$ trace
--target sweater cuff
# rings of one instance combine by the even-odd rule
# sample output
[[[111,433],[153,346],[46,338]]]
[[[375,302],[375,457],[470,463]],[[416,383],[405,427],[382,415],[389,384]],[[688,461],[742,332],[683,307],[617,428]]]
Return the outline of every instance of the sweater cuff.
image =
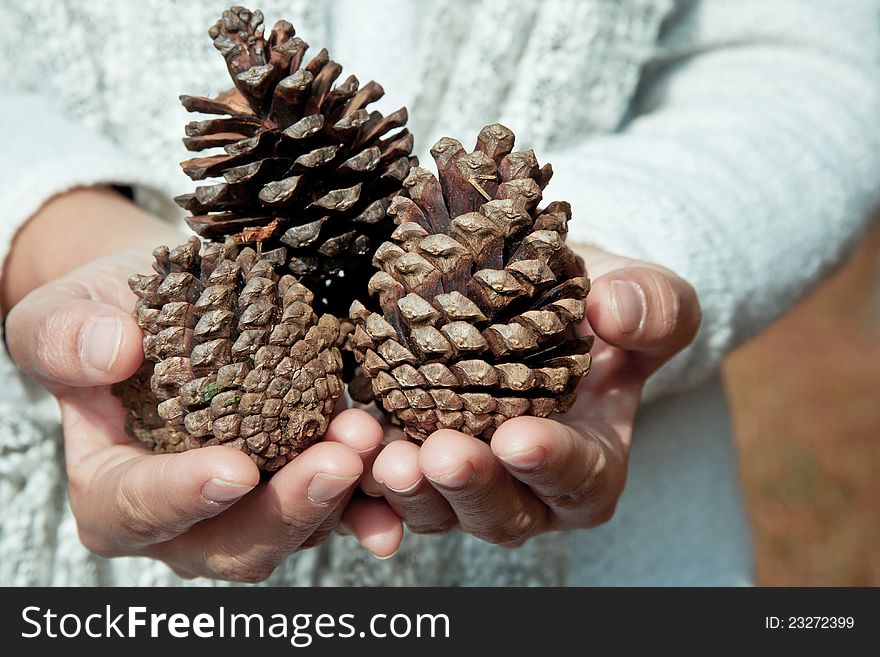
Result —
[[[45,99],[30,95],[0,94],[0,123],[15,127],[14,133],[6,138],[0,153],[0,196],[3,200],[4,211],[0,223],[0,268],[4,265],[16,233],[50,198],[78,187],[95,186],[124,186],[132,189],[135,201],[165,217],[176,217],[180,212],[171,210],[174,206],[164,190],[164,179],[143,162],[132,156],[110,140],[94,131],[89,130],[47,110]]]
[[[572,204],[572,219],[568,226],[568,242],[590,244],[617,255],[662,265],[687,278],[690,261],[685,249],[670,248],[672,244],[693,242],[698,223],[688,218],[693,214],[692,203],[676,194],[666,181],[653,180],[649,169],[634,168],[626,160],[617,163],[601,155],[606,149],[605,139],[596,139],[596,154],[565,151],[547,158],[554,165],[554,174],[545,192],[545,200],[565,200]],[[690,228],[688,236],[676,234],[684,227]]]
[[[729,286],[720,274],[724,266],[707,267],[706,254],[725,252],[713,243],[715,238],[705,225],[685,190],[670,188],[667,181],[652,180],[648,172],[602,158],[564,152],[553,156],[552,161],[556,172],[545,192],[545,200],[567,200],[573,205],[567,240],[572,243],[590,244],[614,254],[667,267],[693,285],[703,307],[703,322],[693,343],[650,378],[645,391],[646,401],[702,383],[717,368],[732,337],[731,324],[728,311],[732,306]],[[707,300],[714,300],[710,307]]]

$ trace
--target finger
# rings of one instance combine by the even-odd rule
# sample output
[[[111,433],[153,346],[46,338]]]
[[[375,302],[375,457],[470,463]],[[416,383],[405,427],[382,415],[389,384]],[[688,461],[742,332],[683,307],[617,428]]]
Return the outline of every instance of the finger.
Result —
[[[518,417],[503,423],[492,437],[491,450],[514,477],[529,487],[533,493],[551,509],[555,517],[554,524],[558,527],[590,527],[606,522],[613,514],[617,500],[623,489],[626,475],[626,440],[619,440],[613,431],[604,431],[600,428],[574,427],[553,420],[531,417]]]
[[[357,492],[356,486],[352,486],[348,490],[338,501],[328,515],[323,518],[322,522],[318,525],[299,547],[299,549],[305,549],[315,547],[323,544],[332,533],[346,533],[342,524],[343,515],[346,509],[349,505]]]
[[[369,459],[365,460],[365,471],[360,483],[360,489],[367,495],[371,497],[383,497],[383,492],[382,487],[376,480],[372,472],[375,460],[378,456],[378,450],[373,453]]]
[[[364,488],[364,482],[368,477],[372,481],[372,476],[369,471],[380,448],[383,437],[382,427],[371,415],[361,410],[350,409],[340,411],[331,421],[324,438],[325,441],[336,442],[348,447],[360,456],[363,464],[363,473],[360,480],[360,488]],[[349,504],[346,498],[310,537],[302,547],[311,547],[322,544],[329,535],[339,528],[344,512]]]
[[[691,342],[699,327],[701,315],[700,308],[695,291],[686,281],[669,271],[658,267],[634,266],[615,270],[594,281],[588,299],[587,315],[591,327],[601,339],[613,346],[629,351],[634,364],[640,368],[642,374],[650,374]]]
[[[359,494],[357,490],[352,490],[349,494],[311,535],[301,547],[306,548],[313,547],[321,544],[334,532],[344,535],[354,535],[365,549],[378,558],[383,559],[393,555],[397,551],[403,532],[403,521],[390,507],[385,499],[376,499]],[[368,500],[372,504],[365,504]]]
[[[421,470],[452,507],[463,529],[490,543],[515,546],[544,529],[549,521],[548,509],[527,487],[511,476],[492,453],[490,446],[476,438],[451,430],[440,430],[431,435],[419,450],[418,463]]]
[[[349,447],[360,455],[364,464],[364,471],[360,484],[361,489],[369,495],[374,496],[382,496],[382,490],[375,481],[372,474],[372,466],[381,446],[383,438],[383,429],[377,420],[365,411],[357,409],[350,409],[343,411],[333,418],[324,437],[324,441],[338,442]]]
[[[291,554],[297,551],[349,495],[362,473],[362,461],[356,453],[341,444],[322,442],[310,447],[223,515],[199,524],[190,531],[167,543],[156,546],[151,553],[185,574],[240,581],[262,581]]]
[[[135,372],[143,360],[142,343],[142,332],[131,315],[109,304],[78,297],[80,293],[74,283],[58,282],[39,289],[27,296],[10,311],[6,321],[6,336],[11,355],[21,368],[50,386],[54,384],[78,387],[89,387],[114,383],[124,380]]]
[[[259,483],[259,472],[251,459],[239,451],[219,446],[168,455],[152,455],[133,447],[119,446],[109,448],[101,454],[103,461],[90,468],[82,466],[70,472],[70,504],[77,519],[81,538],[89,549],[104,556],[115,556],[137,552],[145,547],[168,540],[185,532],[197,523],[226,511]]]
[[[403,536],[403,524],[400,517],[392,509],[385,500],[381,499],[358,496],[345,508],[342,521],[347,528],[358,540],[362,546],[378,558],[383,559],[389,558],[398,552]]]
[[[386,445],[376,458],[373,468],[373,474],[390,506],[413,532],[426,534],[445,533],[458,526],[458,519],[449,503],[425,477],[419,467],[419,447],[412,443],[401,440]]]

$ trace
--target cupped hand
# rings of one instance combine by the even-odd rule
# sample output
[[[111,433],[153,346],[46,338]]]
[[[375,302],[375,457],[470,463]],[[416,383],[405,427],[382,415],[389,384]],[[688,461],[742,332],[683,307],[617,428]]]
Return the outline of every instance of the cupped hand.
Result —
[[[367,487],[382,495],[412,530],[419,533],[441,533],[457,527],[491,543],[516,547],[531,537],[547,531],[591,527],[610,520],[624,487],[633,426],[646,378],[693,340],[700,322],[700,306],[692,286],[669,270],[584,247],[579,249],[594,279],[581,332],[596,335],[591,372],[580,382],[576,404],[567,414],[551,419],[520,416],[499,426],[489,444],[454,430],[435,431],[421,446],[402,440],[391,441],[376,457]]]
[[[132,317],[135,299],[125,283],[131,273],[149,271],[150,261],[144,252],[128,251],[91,262],[34,290],[14,306],[6,318],[6,335],[10,353],[19,366],[45,386],[59,401],[62,414],[70,502],[84,545],[103,556],[144,555],[163,560],[183,577],[201,576],[255,582],[266,578],[289,554],[319,543],[337,528],[345,511],[350,530],[373,553],[382,557],[394,552],[403,534],[399,519],[383,500],[352,497],[366,463],[372,463],[383,436],[380,428],[366,413],[356,410],[343,411],[331,421],[324,441],[309,448],[262,484],[256,465],[243,453],[220,445],[172,455],[153,455],[122,430],[126,411],[110,391],[110,385],[128,378],[142,363],[142,333]]]

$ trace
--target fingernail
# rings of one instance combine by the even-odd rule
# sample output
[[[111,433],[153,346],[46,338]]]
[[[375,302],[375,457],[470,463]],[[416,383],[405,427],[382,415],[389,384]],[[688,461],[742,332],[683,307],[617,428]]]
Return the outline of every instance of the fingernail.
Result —
[[[90,319],[83,328],[80,338],[80,343],[81,356],[86,363],[95,369],[106,372],[110,370],[118,356],[122,340],[122,323],[118,317],[103,316]]]
[[[363,548],[367,550],[372,556],[379,560],[386,560],[395,556],[398,552],[400,548],[400,544],[389,554],[384,555],[376,551],[386,546],[388,542],[388,533],[381,533],[365,537],[360,541]]]
[[[637,284],[630,281],[620,280],[614,280],[610,282],[611,292],[611,309],[622,333],[629,333],[638,329],[644,320],[647,310],[647,302],[643,289]]]
[[[222,503],[234,501],[242,497],[254,488],[248,484],[242,484],[218,478],[213,478],[204,484],[202,491],[202,495],[207,499],[214,502]]]
[[[432,482],[450,489],[459,489],[464,487],[474,478],[474,469],[470,462],[467,461],[451,473],[437,476],[432,476],[426,475]]]
[[[314,476],[309,484],[307,491],[308,498],[315,503],[327,503],[338,497],[348,490],[359,477],[351,477],[345,478],[325,473],[319,473]]]
[[[389,490],[397,494],[404,495],[411,494],[415,492],[421,485],[423,481],[423,477],[419,477],[415,482],[407,486],[401,487],[394,487],[385,482],[379,482],[383,485]]]
[[[374,486],[370,484],[362,484],[361,489],[365,494],[371,497],[378,498],[383,496],[383,491]]]
[[[530,449],[497,456],[509,465],[519,470],[527,471],[535,469],[544,463],[547,457],[546,451],[541,445]]]
[[[371,552],[372,556],[378,560],[387,560],[393,558],[399,552],[399,548],[390,554],[382,556],[375,553]]]
[[[361,479],[360,486],[361,490],[366,494],[372,497],[380,497],[384,494],[380,484],[376,481],[371,472],[367,471]]]

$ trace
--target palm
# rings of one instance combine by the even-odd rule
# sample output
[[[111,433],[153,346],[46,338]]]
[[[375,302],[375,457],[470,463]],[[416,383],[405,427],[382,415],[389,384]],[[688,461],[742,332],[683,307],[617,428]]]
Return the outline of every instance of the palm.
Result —
[[[624,486],[632,428],[646,377],[691,341],[699,321],[699,307],[691,287],[669,271],[586,248],[582,253],[591,270],[595,286],[588,298],[588,317],[581,326],[583,334],[596,334],[590,374],[579,383],[577,403],[567,414],[546,419],[520,416],[499,426],[489,445],[457,431],[443,430],[432,434],[420,448],[400,441],[390,443],[377,459],[372,472],[389,502],[415,532],[441,532],[458,527],[490,542],[514,546],[543,531],[592,526],[610,519]],[[619,281],[640,286],[645,295],[645,321],[629,329],[617,316],[610,284]]]
[[[170,455],[154,455],[124,432],[125,408],[111,392],[111,384],[131,376],[143,362],[142,335],[132,316],[135,300],[126,283],[130,273],[148,270],[150,260],[145,253],[130,251],[93,261],[34,291],[15,306],[6,320],[12,357],[58,398],[62,413],[70,502],[85,546],[102,555],[142,554],[164,560],[181,574],[253,581],[263,579],[292,552],[321,542],[345,518],[356,535],[379,555],[393,552],[400,539],[400,521],[381,500],[360,500],[348,505],[366,462],[371,462],[382,436],[365,422],[365,413],[352,410],[337,415],[328,427],[324,443],[312,446],[262,484],[253,461],[242,452],[219,446]],[[83,359],[84,326],[97,315],[115,319],[122,334],[107,370],[91,368]]]

